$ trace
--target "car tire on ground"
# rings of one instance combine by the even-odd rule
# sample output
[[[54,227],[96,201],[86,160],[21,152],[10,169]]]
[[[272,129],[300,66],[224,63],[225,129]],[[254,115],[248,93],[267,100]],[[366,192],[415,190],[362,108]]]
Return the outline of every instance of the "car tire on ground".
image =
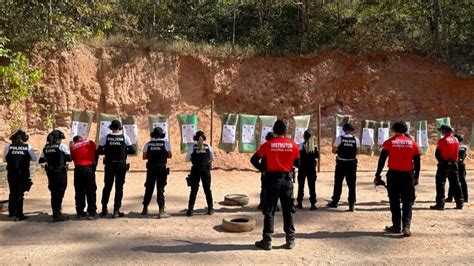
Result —
[[[245,195],[241,194],[229,194],[224,197],[224,201],[223,204],[229,206],[243,206],[248,205],[249,201],[249,197]]]
[[[250,216],[244,215],[235,215],[237,216],[232,216],[224,218],[222,221],[222,225],[225,230],[229,232],[249,232],[255,229],[256,225],[256,222],[254,218]]]

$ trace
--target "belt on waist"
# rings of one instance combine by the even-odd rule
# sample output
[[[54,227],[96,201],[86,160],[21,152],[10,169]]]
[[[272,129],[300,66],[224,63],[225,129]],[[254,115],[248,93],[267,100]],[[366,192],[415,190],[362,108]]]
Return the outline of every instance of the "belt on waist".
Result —
[[[75,166],[76,168],[81,167],[93,167],[93,164],[89,164],[91,165],[77,165]]]
[[[114,163],[127,162],[125,160],[111,160],[110,162]]]
[[[267,172],[266,171],[265,176],[268,176],[274,178],[285,178],[290,176],[291,172],[285,172],[274,171],[270,172]]]
[[[340,161],[349,162],[357,160],[356,158],[350,159],[348,159],[336,157],[336,160]]]

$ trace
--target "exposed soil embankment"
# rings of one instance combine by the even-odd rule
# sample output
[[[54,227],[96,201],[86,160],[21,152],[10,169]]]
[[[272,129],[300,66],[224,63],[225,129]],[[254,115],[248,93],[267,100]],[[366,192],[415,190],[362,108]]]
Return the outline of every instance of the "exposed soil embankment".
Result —
[[[70,123],[70,111],[74,108],[84,108],[98,112],[117,114],[131,114],[139,116],[143,141],[147,138],[146,114],[170,114],[172,144],[177,148],[179,142],[178,129],[175,115],[182,112],[199,111],[200,127],[208,131],[210,118],[210,104],[213,99],[216,107],[215,120],[224,112],[232,112],[254,114],[272,114],[287,118],[297,114],[310,114],[316,117],[317,105],[322,105],[323,137],[330,138],[334,131],[334,114],[339,113],[351,114],[358,119],[390,120],[403,119],[411,121],[425,119],[433,123],[436,117],[451,116],[454,125],[467,133],[474,116],[474,79],[458,77],[446,67],[416,56],[398,53],[354,56],[337,51],[332,51],[308,57],[278,58],[218,58],[162,53],[142,49],[118,48],[93,48],[81,45],[76,50],[59,52],[46,59],[38,56],[32,61],[46,73],[39,90],[34,98],[25,103],[25,110],[34,110],[35,103],[55,102],[57,125],[66,128]],[[29,111],[27,121],[30,128],[42,128],[41,116]],[[8,116],[3,115],[0,128],[3,135],[9,135]],[[216,122],[214,140],[218,139],[220,122]],[[312,119],[312,127],[316,126],[316,119]]]

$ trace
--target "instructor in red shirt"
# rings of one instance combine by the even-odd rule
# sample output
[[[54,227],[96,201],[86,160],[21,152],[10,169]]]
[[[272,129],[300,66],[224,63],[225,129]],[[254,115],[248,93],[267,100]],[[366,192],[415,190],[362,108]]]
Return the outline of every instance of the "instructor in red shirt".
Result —
[[[398,121],[393,124],[392,129],[396,134],[384,142],[382,151],[379,159],[374,181],[376,185],[381,183],[381,173],[388,156],[387,187],[390,205],[390,210],[392,214],[392,226],[387,226],[385,230],[392,233],[398,233],[402,232],[404,236],[410,236],[411,232],[410,228],[412,215],[412,206],[414,199],[415,191],[415,187],[418,183],[420,168],[420,152],[416,143],[410,138],[404,135],[408,129],[406,123],[402,121]],[[402,210],[400,210],[400,200],[402,203]]]
[[[97,218],[96,195],[97,185],[96,187],[95,172],[97,163],[98,155],[96,151],[96,144],[92,141],[83,139],[80,135],[73,138],[73,143],[71,147],[71,155],[75,164],[74,175],[75,198],[77,217],[79,219],[87,216],[91,220]],[[86,203],[86,197],[87,199],[87,215],[84,210]]]
[[[453,130],[450,126],[442,125],[438,130],[442,133],[443,137],[438,141],[435,155],[438,161],[436,177],[436,203],[434,206],[430,206],[431,209],[440,210],[444,210],[445,200],[445,187],[446,179],[448,178],[450,186],[453,191],[453,195],[456,202],[456,209],[463,209],[463,196],[459,179],[458,170],[459,142],[457,138],[453,134]]]
[[[261,171],[265,171],[264,194],[264,206],[262,211],[264,215],[263,239],[255,243],[256,246],[265,250],[272,250],[271,237],[274,231],[274,217],[278,199],[280,199],[284,222],[284,230],[286,234],[286,243],[284,247],[287,249],[293,249],[295,245],[295,230],[293,220],[293,215],[295,211],[293,193],[293,167],[299,165],[299,149],[296,143],[285,138],[287,127],[284,121],[278,119],[274,124],[273,131],[276,135],[275,138],[263,144],[256,153],[252,156],[251,161],[252,165]],[[266,169],[259,161],[265,156],[267,162]]]

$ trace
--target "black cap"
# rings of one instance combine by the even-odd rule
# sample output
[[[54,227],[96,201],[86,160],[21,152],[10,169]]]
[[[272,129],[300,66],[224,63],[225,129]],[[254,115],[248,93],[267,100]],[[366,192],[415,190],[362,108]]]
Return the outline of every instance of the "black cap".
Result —
[[[111,123],[109,127],[110,130],[120,130],[122,129],[122,125],[120,121],[118,120],[115,120],[111,121]]]
[[[265,138],[266,141],[269,141],[276,137],[275,133],[273,132],[268,132]]]
[[[284,135],[286,133],[287,127],[286,123],[282,120],[278,119],[280,120],[276,120],[273,127],[273,132],[277,135]]]
[[[454,137],[456,137],[460,143],[461,142],[463,141],[463,136],[462,136],[458,134],[454,134]]]
[[[160,127],[155,127],[153,131],[152,131],[150,135],[151,135],[152,138],[164,138],[166,134],[162,128]]]
[[[204,139],[205,137],[205,133],[202,131],[197,131],[195,135],[195,138],[198,139],[201,137]]]
[[[77,135],[73,137],[73,142],[75,143],[83,140],[82,136]]]
[[[305,131],[303,136],[305,140],[307,140],[311,138],[312,135],[313,137],[313,131],[310,129],[309,129]]]
[[[355,129],[353,125],[349,123],[345,123],[343,126],[343,128],[342,128],[344,132],[353,132]]]
[[[407,132],[408,131],[408,127],[406,123],[407,122],[401,121],[396,121],[392,126],[392,130],[397,133],[401,133],[403,134]]]
[[[442,125],[438,128],[438,132],[439,131],[444,134],[445,133],[452,133],[453,131],[453,130],[450,126],[446,125]]]

